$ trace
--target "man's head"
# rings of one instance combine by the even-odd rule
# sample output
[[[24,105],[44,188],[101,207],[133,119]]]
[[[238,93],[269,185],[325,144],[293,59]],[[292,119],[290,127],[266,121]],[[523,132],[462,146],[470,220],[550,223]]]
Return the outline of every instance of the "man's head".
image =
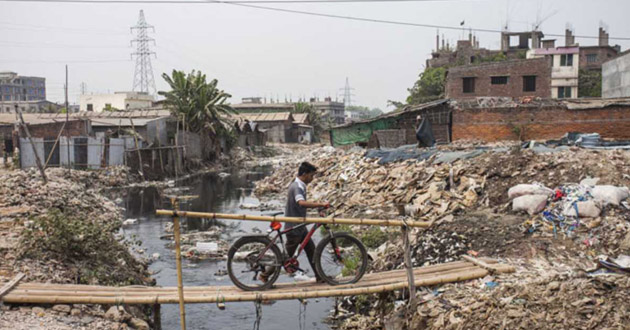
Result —
[[[313,165],[307,162],[302,162],[298,170],[298,176],[303,182],[307,184],[313,181],[314,176],[317,171],[317,168]]]

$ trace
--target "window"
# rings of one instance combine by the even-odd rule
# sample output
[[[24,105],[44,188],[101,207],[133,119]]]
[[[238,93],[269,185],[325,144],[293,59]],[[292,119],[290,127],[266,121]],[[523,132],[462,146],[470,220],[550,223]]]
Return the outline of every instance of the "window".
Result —
[[[475,91],[475,78],[473,77],[466,77],[468,78],[463,78],[463,93],[474,93]]]
[[[494,85],[504,85],[508,83],[508,77],[506,76],[498,76],[494,77],[491,77],[491,84]]]
[[[535,92],[536,90],[536,76],[523,76],[523,91],[526,92]]]
[[[569,67],[573,66],[573,54],[564,54],[566,55],[561,55],[561,66],[569,66]]]
[[[93,104],[87,104],[87,111],[93,111]]]
[[[571,98],[572,87],[558,87],[558,98]]]
[[[587,54],[586,57],[587,63],[596,63],[598,58],[597,54]]]

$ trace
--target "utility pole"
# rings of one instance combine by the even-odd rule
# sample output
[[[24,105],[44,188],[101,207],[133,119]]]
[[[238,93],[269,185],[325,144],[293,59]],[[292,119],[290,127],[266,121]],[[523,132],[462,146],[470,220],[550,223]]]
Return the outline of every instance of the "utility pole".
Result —
[[[65,98],[66,120],[65,126],[66,132],[67,157],[68,167],[68,175],[69,173],[71,168],[70,149],[70,136],[68,128],[69,116],[70,108],[69,110],[68,93],[68,67],[66,64],[65,69],[65,83],[64,90]]]
[[[150,46],[151,41],[155,46],[155,40],[147,35],[150,28],[154,33],[155,31],[154,27],[146,22],[144,15],[143,10],[140,10],[140,14],[138,22],[136,26],[131,27],[132,33],[135,29],[137,32],[136,38],[131,41],[132,46],[136,42],[136,51],[131,54],[132,59],[135,55],[136,61],[133,86],[132,90],[146,93],[152,95],[156,94],[156,90],[151,62],[151,55],[157,56],[155,52],[151,51]],[[152,93],[149,92],[151,88]]]
[[[81,95],[85,95],[87,92],[87,84],[84,82],[83,81],[80,85],[80,87]]]

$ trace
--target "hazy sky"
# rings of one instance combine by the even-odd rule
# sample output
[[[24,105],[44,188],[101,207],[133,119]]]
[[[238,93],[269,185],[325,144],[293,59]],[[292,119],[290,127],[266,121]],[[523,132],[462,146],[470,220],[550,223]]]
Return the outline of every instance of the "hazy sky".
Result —
[[[435,45],[436,28],[391,25],[268,11],[225,4],[91,4],[69,3],[17,3],[0,1],[0,71],[9,70],[20,74],[47,77],[47,97],[54,102],[63,100],[64,63],[68,63],[70,74],[70,102],[77,102],[82,82],[86,84],[88,93],[112,92],[132,89],[135,62],[130,59],[132,35],[129,28],[137,22],[140,8],[144,10],[147,21],[155,27],[155,34],[157,59],[152,59],[157,90],[163,90],[167,87],[160,75],[174,68],[187,71],[197,69],[219,80],[219,86],[232,94],[234,103],[247,96],[278,97],[283,100],[291,96],[294,101],[301,96],[342,97],[341,90],[347,76],[354,90],[356,104],[385,109],[387,100],[404,100]],[[270,4],[266,6],[331,14],[418,23],[457,26],[464,20],[468,28],[499,29],[508,20],[510,30],[529,30],[536,19],[548,17],[541,25],[543,32],[563,35],[566,23],[571,23],[577,35],[596,36],[601,20],[607,24],[611,37],[630,37],[629,0],[509,0],[445,0],[438,1],[382,3]],[[478,33],[482,47],[500,48],[499,33]],[[462,31],[440,30],[452,43],[462,36]],[[577,39],[581,45],[595,45],[597,39]],[[623,49],[630,47],[630,41],[611,40],[611,44],[621,44]]]

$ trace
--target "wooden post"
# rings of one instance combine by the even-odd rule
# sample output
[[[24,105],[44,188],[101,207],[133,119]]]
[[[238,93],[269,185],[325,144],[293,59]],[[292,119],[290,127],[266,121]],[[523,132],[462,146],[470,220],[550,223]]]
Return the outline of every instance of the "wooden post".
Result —
[[[137,135],[138,134],[133,123],[133,118],[129,117],[132,128],[134,135],[135,147],[137,151],[139,163],[139,170],[143,180],[144,181],[145,179],[143,171],[143,165],[140,148],[139,147]]]
[[[45,174],[45,172],[38,154],[37,153],[35,145],[29,130],[23,118],[22,111],[21,111],[16,103],[15,107],[16,111],[19,115],[20,121],[23,128],[31,145],[34,154],[36,159],[36,163],[45,184],[47,183],[47,178]],[[20,152],[24,153],[24,149]]]
[[[404,258],[405,266],[407,273],[408,286],[409,294],[409,300],[410,310],[415,311],[416,305],[416,301],[415,296],[416,292],[415,281],[412,262],[410,252],[410,247],[409,230],[408,226],[405,225],[401,227],[403,238],[404,254]]]
[[[155,330],[162,330],[161,321],[161,305],[157,303],[153,305],[153,311],[154,317],[153,326]]]
[[[176,213],[173,219],[174,223],[173,230],[174,228],[175,251],[177,273],[179,305],[180,311],[180,316],[181,330],[186,330],[185,311],[183,288],[182,269],[181,258],[180,235],[180,226],[179,217]],[[179,208],[179,204],[176,197],[172,197],[171,202],[176,212]]]

